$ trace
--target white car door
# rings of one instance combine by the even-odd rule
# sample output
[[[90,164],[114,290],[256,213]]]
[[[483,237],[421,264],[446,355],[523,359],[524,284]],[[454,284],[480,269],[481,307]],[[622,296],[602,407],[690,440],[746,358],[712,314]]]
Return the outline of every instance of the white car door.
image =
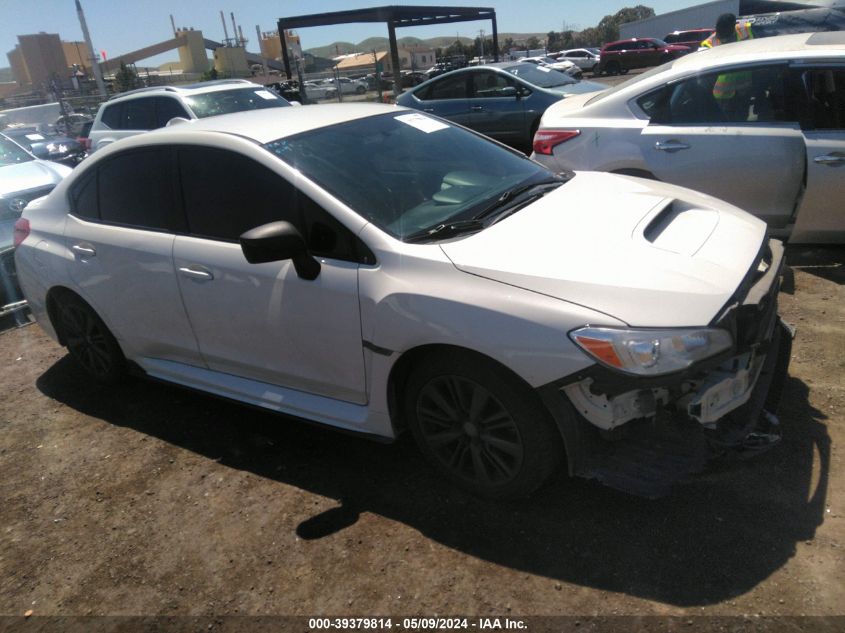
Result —
[[[120,153],[102,162],[84,179],[76,184],[71,192],[72,209],[65,226],[65,241],[74,258],[68,262],[70,275],[80,293],[104,319],[129,356],[165,359],[199,366],[203,365],[182,301],[174,270],[172,254],[174,232],[183,228],[184,220],[175,205],[172,152],[169,148],[151,148]]]
[[[845,242],[845,213],[842,206],[845,199],[845,68],[828,66],[812,69],[803,73],[803,82],[807,89],[808,99],[804,137],[807,149],[807,179],[806,190],[790,238],[792,243],[809,242]]]
[[[760,66],[725,70],[684,79],[638,99],[637,103],[651,118],[640,134],[640,149],[644,163],[658,179],[714,195],[758,216],[774,227],[784,227],[791,221],[803,184],[805,157],[804,139],[793,103],[785,98],[786,66]]]
[[[194,147],[179,149],[180,176],[189,234],[175,238],[174,257],[182,296],[203,356],[211,370],[358,404],[367,402],[358,292],[358,265],[354,256],[356,238],[279,174],[241,154],[211,148]],[[300,278],[290,260],[260,264],[248,264],[237,241],[242,232],[279,219],[289,221],[302,231],[322,268],[314,281]]]

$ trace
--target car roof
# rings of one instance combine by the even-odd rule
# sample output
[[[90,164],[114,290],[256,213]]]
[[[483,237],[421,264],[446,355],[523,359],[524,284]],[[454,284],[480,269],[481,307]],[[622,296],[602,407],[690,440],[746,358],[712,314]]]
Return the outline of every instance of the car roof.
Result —
[[[131,145],[142,145],[149,141],[160,142],[169,136],[189,132],[216,132],[230,134],[250,139],[262,144],[304,132],[367,117],[407,110],[398,106],[382,104],[352,103],[337,103],[285,108],[272,108],[239,112],[183,122],[127,138],[120,143],[125,149]]]
[[[115,95],[109,99],[109,103],[120,101],[127,99],[135,98],[139,95],[162,94],[179,94],[187,96],[221,91],[241,89],[250,87],[263,88],[263,86],[247,80],[239,79],[226,79],[179,86],[156,86],[137,89]]]
[[[783,57],[785,53],[797,57],[813,57],[830,53],[845,54],[845,32],[840,31],[794,34],[759,38],[726,44],[680,58],[674,62],[673,69],[694,69],[698,67],[705,67],[718,63],[743,62]]]

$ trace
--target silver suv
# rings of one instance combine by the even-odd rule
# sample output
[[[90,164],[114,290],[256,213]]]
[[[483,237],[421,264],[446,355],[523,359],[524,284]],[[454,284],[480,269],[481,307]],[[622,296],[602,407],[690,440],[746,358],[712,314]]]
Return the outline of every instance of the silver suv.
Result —
[[[92,153],[102,147],[119,139],[162,127],[175,118],[196,119],[235,112],[275,107],[288,107],[290,103],[273,91],[247,80],[234,79],[208,82],[183,86],[168,86],[143,88],[116,95],[100,106],[89,136]]]

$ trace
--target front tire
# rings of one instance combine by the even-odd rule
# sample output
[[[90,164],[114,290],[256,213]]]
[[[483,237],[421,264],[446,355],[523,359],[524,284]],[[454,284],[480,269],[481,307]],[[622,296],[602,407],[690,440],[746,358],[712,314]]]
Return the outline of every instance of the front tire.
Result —
[[[505,499],[526,496],[541,486],[557,468],[563,451],[559,436],[548,414],[531,388],[505,369],[486,359],[470,354],[455,352],[425,358],[410,376],[406,389],[405,414],[415,439],[422,452],[435,468],[460,487],[474,494],[488,498]]]
[[[72,294],[64,294],[58,299],[57,310],[58,329],[71,357],[92,377],[102,384],[115,384],[123,377],[125,370],[125,359],[117,341],[97,314],[86,302]]]

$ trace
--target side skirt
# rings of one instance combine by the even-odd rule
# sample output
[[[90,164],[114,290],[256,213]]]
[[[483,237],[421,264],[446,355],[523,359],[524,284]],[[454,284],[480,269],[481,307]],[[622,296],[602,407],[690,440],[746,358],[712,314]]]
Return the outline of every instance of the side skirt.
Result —
[[[165,360],[149,358],[136,359],[137,366],[149,377],[176,384],[278,413],[289,415],[354,433],[368,435],[380,441],[392,441],[394,435],[380,428],[373,428],[369,407],[350,403],[219,372]]]

